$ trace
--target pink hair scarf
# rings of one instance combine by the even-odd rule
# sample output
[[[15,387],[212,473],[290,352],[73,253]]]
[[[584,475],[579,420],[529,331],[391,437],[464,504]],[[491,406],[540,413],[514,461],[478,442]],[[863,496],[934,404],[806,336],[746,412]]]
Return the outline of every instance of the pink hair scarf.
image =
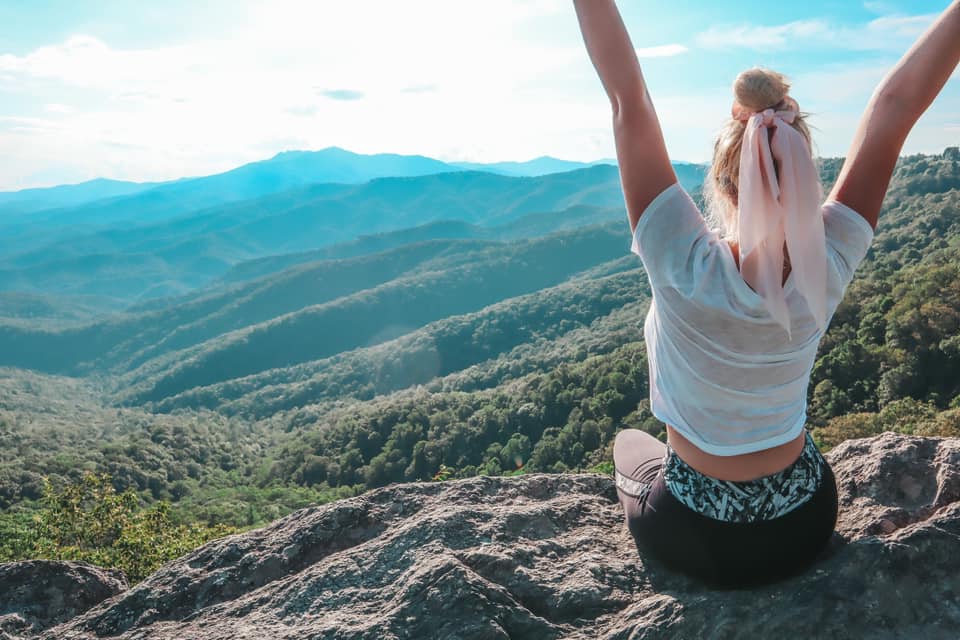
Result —
[[[798,114],[796,102],[788,98],[788,110],[776,111],[770,109],[746,115],[735,106],[733,116],[746,122],[741,152],[739,178],[739,240],[741,276],[763,300],[765,307],[778,324],[784,327],[792,341],[790,317],[782,281],[785,242],[790,256],[792,276],[796,288],[803,297],[820,330],[826,330],[826,252],[824,226],[820,205],[822,191],[806,139],[790,125]],[[779,163],[779,180],[774,168],[774,159]],[[771,137],[768,128],[776,129]]]

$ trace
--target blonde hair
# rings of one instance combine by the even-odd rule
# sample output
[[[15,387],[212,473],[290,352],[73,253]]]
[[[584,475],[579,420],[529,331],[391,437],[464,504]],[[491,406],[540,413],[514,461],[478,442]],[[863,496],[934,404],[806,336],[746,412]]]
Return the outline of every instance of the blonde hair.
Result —
[[[741,149],[746,123],[731,116],[723,126],[715,143],[713,161],[705,180],[704,191],[708,220],[725,240],[736,240],[738,236],[738,192]],[[748,112],[755,112],[770,108],[777,109],[783,107],[791,86],[784,75],[768,69],[757,67],[740,73],[733,84],[736,105]],[[791,125],[804,137],[812,151],[812,140],[809,128],[805,121],[806,113],[799,113]]]

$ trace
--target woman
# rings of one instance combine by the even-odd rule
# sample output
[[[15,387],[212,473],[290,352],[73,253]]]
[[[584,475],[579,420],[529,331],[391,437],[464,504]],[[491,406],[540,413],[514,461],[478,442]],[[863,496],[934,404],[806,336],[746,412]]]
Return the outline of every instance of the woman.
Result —
[[[756,68],[737,77],[731,117],[715,145],[714,159],[705,187],[711,215],[720,231],[710,230],[691,199],[678,184],[633,47],[613,0],[574,0],[588,53],[611,100],[616,149],[635,253],[642,259],[654,294],[643,332],[649,356],[651,409],[666,426],[668,445],[639,430],[620,431],[613,447],[618,491],[630,531],[641,548],[668,566],[718,585],[743,586],[785,577],[806,568],[831,539],[837,516],[837,486],[830,468],[804,429],[807,388],[819,341],[870,243],[890,178],[907,133],[937,95],[960,60],[960,0],[955,0],[883,80],[868,105],[835,186],[824,204],[812,158],[809,131],[782,75]]]

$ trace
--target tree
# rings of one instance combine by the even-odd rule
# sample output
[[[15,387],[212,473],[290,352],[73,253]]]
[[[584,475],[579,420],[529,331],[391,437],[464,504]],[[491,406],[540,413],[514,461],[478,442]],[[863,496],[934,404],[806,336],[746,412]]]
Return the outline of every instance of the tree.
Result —
[[[114,567],[123,571],[132,583],[137,583],[169,560],[177,558],[212,539],[236,532],[235,528],[220,524],[212,527],[198,524],[174,525],[170,517],[170,503],[162,500],[149,509],[140,510],[138,495],[131,488],[117,495],[108,473],[95,474],[87,472],[77,481],[56,490],[48,478],[44,478],[42,508],[33,518],[22,539],[12,542],[0,549],[0,554],[12,559],[41,558],[84,561],[104,567]]]

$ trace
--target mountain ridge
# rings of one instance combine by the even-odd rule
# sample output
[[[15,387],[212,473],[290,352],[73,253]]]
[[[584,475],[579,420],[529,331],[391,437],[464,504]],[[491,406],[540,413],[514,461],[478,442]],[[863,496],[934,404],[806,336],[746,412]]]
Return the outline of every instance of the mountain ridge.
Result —
[[[521,177],[535,177],[606,164],[616,166],[616,160],[608,159],[586,162],[562,160],[549,156],[541,156],[525,161],[509,161],[489,163],[447,162],[418,154],[408,155],[392,153],[361,154],[334,145],[318,150],[285,150],[265,159],[252,161],[218,173],[162,181],[130,182],[100,177],[79,183],[0,192],[0,215],[12,212],[14,205],[18,211],[42,211],[48,214],[59,209],[95,203],[102,207],[119,205],[113,200],[145,191],[160,190],[168,198],[177,195],[165,192],[188,191],[234,191],[229,194],[206,200],[205,206],[276,193],[287,188],[321,183],[360,184],[379,177],[402,177],[471,170]],[[687,168],[704,166],[675,160],[674,166],[685,183]]]

